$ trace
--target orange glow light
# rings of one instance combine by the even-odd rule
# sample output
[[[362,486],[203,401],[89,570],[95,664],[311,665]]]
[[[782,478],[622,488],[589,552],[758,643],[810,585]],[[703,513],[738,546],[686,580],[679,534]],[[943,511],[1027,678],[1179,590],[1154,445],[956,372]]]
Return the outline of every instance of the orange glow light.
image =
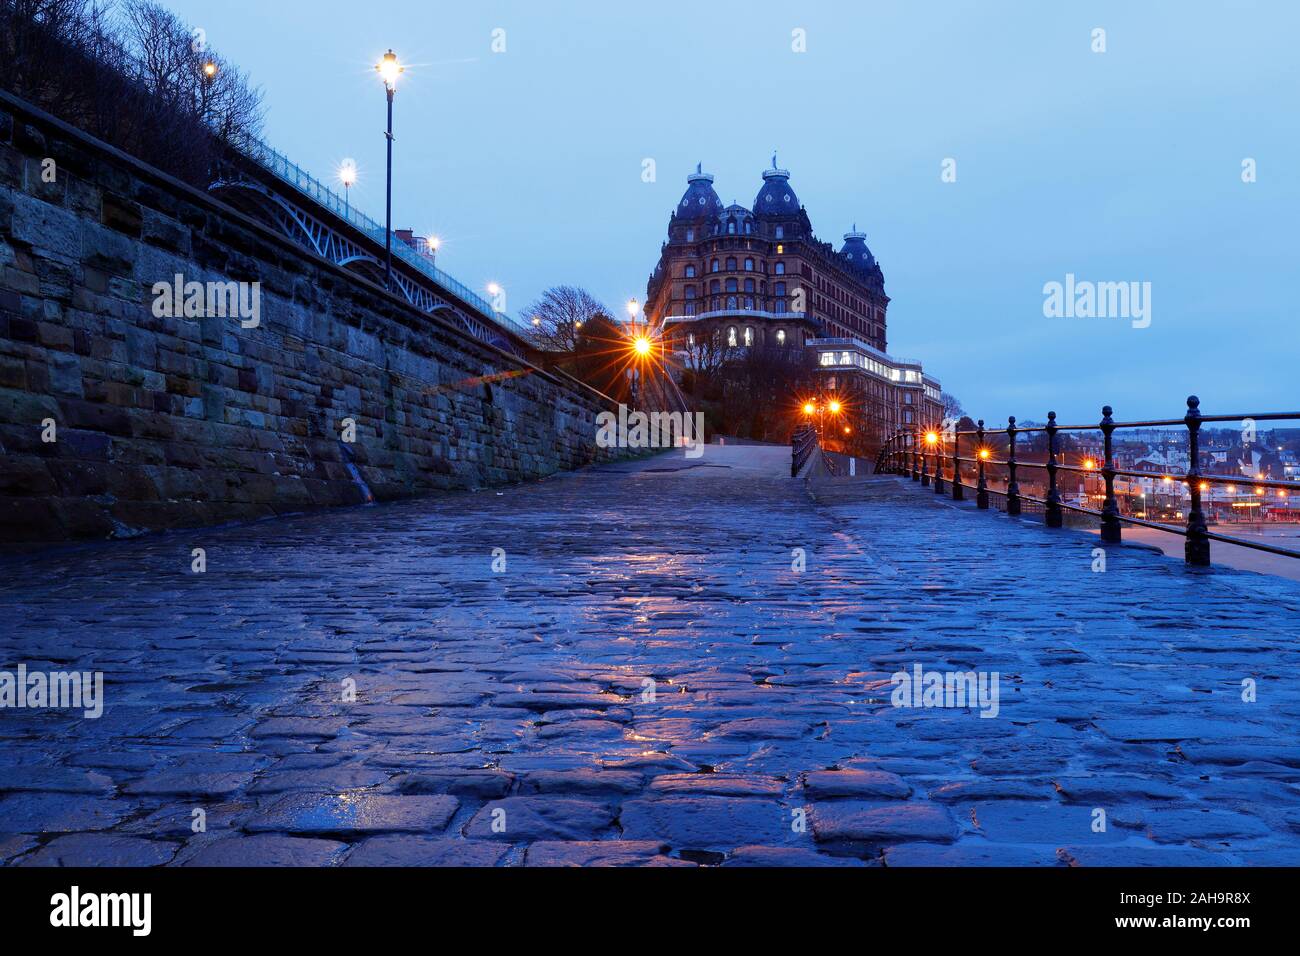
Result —
[[[932,431],[926,433],[925,439],[927,444],[934,445],[938,442],[938,435]]]
[[[814,413],[816,409],[813,403],[810,402],[803,405],[803,410],[806,415],[810,415]]]

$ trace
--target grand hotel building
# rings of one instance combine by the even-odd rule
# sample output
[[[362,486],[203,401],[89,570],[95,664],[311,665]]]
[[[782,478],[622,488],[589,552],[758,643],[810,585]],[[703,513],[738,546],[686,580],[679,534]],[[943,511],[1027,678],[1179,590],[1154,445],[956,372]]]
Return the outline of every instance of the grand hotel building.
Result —
[[[714,176],[697,169],[669,221],[668,239],[648,284],[645,315],[681,368],[689,363],[689,352],[708,337],[725,344],[729,356],[738,357],[751,347],[813,350],[828,393],[849,389],[849,377],[855,378],[868,407],[858,410],[861,426],[881,435],[905,425],[938,423],[942,417],[939,382],[924,373],[920,363],[891,357],[887,351],[886,315],[889,303],[882,272],[860,231],[848,232],[838,253],[830,243],[819,241],[789,182],[790,172],[776,167],[765,170],[752,210],[737,204],[724,207],[713,186]]]

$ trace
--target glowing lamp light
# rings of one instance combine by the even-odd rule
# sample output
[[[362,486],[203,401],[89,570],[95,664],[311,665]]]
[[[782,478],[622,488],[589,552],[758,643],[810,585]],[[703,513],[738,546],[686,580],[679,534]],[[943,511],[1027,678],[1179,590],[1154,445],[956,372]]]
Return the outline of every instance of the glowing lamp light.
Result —
[[[812,415],[816,409],[813,403],[809,402],[804,404],[803,410],[806,415]]]
[[[535,316],[532,320],[533,327],[539,327],[541,323],[540,318]]]
[[[651,350],[651,343],[648,338],[641,336],[637,336],[634,340],[633,345],[635,352],[639,355],[648,355]]]
[[[339,168],[338,177],[340,182],[348,189],[355,184],[358,178],[358,171],[356,165],[350,161],[345,161]]]
[[[983,460],[988,460],[990,457],[990,451],[987,449],[980,449],[978,453],[978,457]]]
[[[1094,470],[1096,467],[1096,463],[1094,459],[1088,457],[1083,463],[1083,467],[1087,470]]]
[[[1201,482],[1199,488],[1200,491],[1208,491],[1210,486],[1208,482]]]
[[[435,252],[440,248],[441,240],[436,236],[432,236],[427,239],[427,244],[430,252]]]
[[[828,403],[828,410],[833,414],[838,414],[841,410],[841,404],[837,401],[833,400]]]
[[[218,67],[216,63],[212,61],[204,62],[202,69],[203,74],[206,78],[210,79],[214,78],[218,71]]]
[[[375,67],[386,87],[394,89],[398,78],[404,71],[405,67],[400,64],[395,53],[390,49]]]
[[[495,296],[501,292],[501,287],[495,282],[490,282],[486,287],[488,294]]]
[[[926,433],[925,440],[928,445],[937,445],[938,437],[937,433],[931,431]]]
[[[851,429],[849,426],[845,426],[843,430],[844,434],[848,435],[851,434]]]
[[[639,310],[639,305],[637,299],[633,298],[627,302],[626,308],[631,317],[635,318]]]

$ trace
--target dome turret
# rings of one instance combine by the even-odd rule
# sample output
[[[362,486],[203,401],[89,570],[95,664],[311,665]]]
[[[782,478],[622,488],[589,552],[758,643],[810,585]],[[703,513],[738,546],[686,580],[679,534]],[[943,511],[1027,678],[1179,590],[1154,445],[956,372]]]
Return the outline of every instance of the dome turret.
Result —
[[[713,187],[714,176],[701,171],[702,164],[697,164],[697,171],[687,177],[688,187],[674,211],[676,218],[690,220],[705,220],[718,215],[722,210],[722,204]]]

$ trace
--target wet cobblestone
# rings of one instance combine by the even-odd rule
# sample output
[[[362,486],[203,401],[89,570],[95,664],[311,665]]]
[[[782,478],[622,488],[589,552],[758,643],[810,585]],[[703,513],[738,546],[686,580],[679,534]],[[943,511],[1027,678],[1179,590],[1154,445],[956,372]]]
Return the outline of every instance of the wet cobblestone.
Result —
[[[1106,572],[1092,572],[1095,537],[976,512],[893,477],[818,486],[718,466],[666,472],[642,462],[528,485],[0,560],[0,669],[103,671],[106,704],[99,720],[57,710],[0,710],[0,859],[12,864],[591,865],[1300,864],[1299,583],[1243,572],[1194,570],[1140,548],[1108,548]],[[892,707],[890,674],[918,665],[929,671],[1000,672],[999,711]],[[191,573],[191,549],[206,549],[207,572]],[[1257,682],[1256,702],[1241,699],[1246,678]],[[791,569],[795,548],[806,549],[806,570]],[[504,549],[505,572],[493,573],[495,548]]]

